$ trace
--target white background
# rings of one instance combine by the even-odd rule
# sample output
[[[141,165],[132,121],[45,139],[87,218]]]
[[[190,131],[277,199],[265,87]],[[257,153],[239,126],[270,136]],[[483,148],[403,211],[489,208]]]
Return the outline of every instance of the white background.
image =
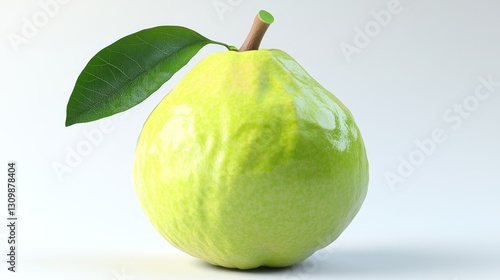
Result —
[[[19,183],[18,274],[6,273],[6,226],[0,226],[0,279],[101,279],[105,280],[197,278],[350,279],[424,279],[429,280],[500,279],[500,176],[500,109],[500,86],[489,97],[474,104],[474,92],[482,76],[500,82],[500,3],[492,0],[460,1],[400,1],[400,10],[382,30],[372,29],[372,39],[348,59],[340,47],[343,43],[355,46],[355,28],[363,29],[374,20],[371,11],[386,10],[390,0],[326,1],[238,1],[234,0],[158,1],[62,1],[46,22],[42,22],[44,10],[41,5],[49,0],[0,0],[0,87],[1,93],[0,182],[6,182],[6,161],[17,160]],[[92,151],[62,175],[54,171],[54,164],[68,164],[66,157],[87,139],[85,134],[100,128],[102,121],[64,128],[66,104],[78,74],[97,51],[125,35],[157,25],[182,25],[193,29],[210,38],[238,46],[242,43],[258,9],[268,9],[277,18],[264,39],[262,47],[282,49],[290,54],[322,84],[340,98],[353,113],[363,134],[369,155],[371,178],[369,193],[361,212],[338,240],[303,263],[287,269],[261,269],[243,272],[212,267],[179,251],[164,241],[148,222],[135,197],[131,174],[135,144],[145,119],[160,100],[196,62],[208,54],[225,50],[219,46],[210,46],[204,49],[168,83],[143,103],[128,113],[110,118],[112,131],[104,134],[102,142],[92,146]],[[447,139],[436,146],[404,181],[391,187],[384,176],[389,172],[397,174],[402,159],[419,153],[415,142],[430,137],[435,129],[442,129]],[[471,110],[460,126],[443,118],[454,106],[465,101]],[[19,46],[11,42],[12,35],[23,36],[23,26],[35,20],[40,26]],[[6,216],[6,183],[0,193],[0,217]],[[213,3],[230,5],[232,9],[217,12]]]

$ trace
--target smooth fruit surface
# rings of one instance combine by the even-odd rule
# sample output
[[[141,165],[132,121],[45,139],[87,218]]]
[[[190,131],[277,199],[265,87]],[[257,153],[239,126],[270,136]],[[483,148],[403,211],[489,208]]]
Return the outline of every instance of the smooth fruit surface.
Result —
[[[247,269],[263,266],[280,267],[297,263],[334,241],[348,225],[359,210],[366,195],[368,182],[368,164],[363,140],[351,114],[343,104],[317,82],[290,56],[278,49],[240,52],[233,51],[214,54],[201,61],[161,102],[146,121],[138,143],[134,168],[135,187],[141,203],[154,227],[173,245],[191,255],[224,267]]]

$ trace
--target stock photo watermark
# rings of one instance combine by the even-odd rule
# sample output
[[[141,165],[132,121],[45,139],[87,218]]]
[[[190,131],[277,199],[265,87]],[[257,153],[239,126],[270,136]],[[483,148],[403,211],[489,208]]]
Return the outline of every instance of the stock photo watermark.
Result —
[[[135,276],[133,276],[127,273],[127,272],[123,267],[120,272],[116,270],[114,270],[111,272],[113,276],[110,280],[134,280],[136,279]]]
[[[100,146],[105,140],[106,136],[116,130],[115,122],[117,119],[123,121],[129,116],[129,112],[125,112],[115,119],[103,119],[99,121],[97,127],[90,129],[83,129],[82,134],[83,138],[74,145],[66,147],[66,153],[63,161],[52,161],[52,168],[59,182],[63,182],[66,175],[72,172],[82,164],[86,158],[87,158],[93,153],[94,149]]]
[[[212,4],[213,4],[214,9],[218,16],[221,21],[225,19],[225,15],[229,12],[233,12],[236,8],[244,2],[243,0],[214,0]]]
[[[397,185],[403,183],[430,157],[438,150],[439,146],[445,142],[449,137],[447,131],[454,131],[459,129],[467,119],[471,118],[474,112],[478,110],[482,104],[494,94],[500,92],[500,80],[495,81],[492,74],[487,77],[479,76],[474,92],[468,95],[459,102],[454,104],[442,114],[442,120],[447,126],[437,127],[432,130],[429,136],[423,139],[416,139],[414,143],[416,147],[405,156],[401,155],[398,157],[399,165],[394,171],[387,171],[384,175],[386,182],[393,192]]]
[[[388,3],[386,8],[378,11],[370,11],[371,20],[370,20],[364,24],[363,28],[356,26],[354,29],[354,36],[351,43],[343,42],[340,43],[339,47],[348,63],[351,63],[353,55],[358,55],[371,44],[372,40],[379,36],[383,30],[389,26],[395,16],[399,15],[405,9],[399,0],[390,0]]]
[[[18,195],[17,191],[18,181],[18,170],[17,163],[13,161],[7,163],[6,172],[7,170],[7,217],[6,221],[7,235],[6,240],[7,238],[7,262],[8,266],[7,270],[11,272],[16,272],[17,267],[18,253],[18,241],[17,237],[18,229],[18,218],[17,213],[18,207]]]
[[[29,43],[31,39],[35,38],[39,34],[40,30],[47,26],[50,22],[50,20],[57,16],[63,6],[69,3],[72,0],[42,0],[38,2],[38,10],[28,17],[23,17],[21,20],[22,23],[19,31],[15,32],[11,32],[7,33],[8,39],[12,47],[15,52],[19,52],[21,46]]]

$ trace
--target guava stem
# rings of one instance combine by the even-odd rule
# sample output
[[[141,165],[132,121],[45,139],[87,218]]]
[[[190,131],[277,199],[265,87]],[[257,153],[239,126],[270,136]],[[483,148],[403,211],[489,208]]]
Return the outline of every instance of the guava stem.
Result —
[[[268,28],[274,21],[274,17],[267,11],[261,10],[256,16],[252,27],[246,39],[241,47],[240,46],[239,52],[254,50],[258,50],[262,40]]]

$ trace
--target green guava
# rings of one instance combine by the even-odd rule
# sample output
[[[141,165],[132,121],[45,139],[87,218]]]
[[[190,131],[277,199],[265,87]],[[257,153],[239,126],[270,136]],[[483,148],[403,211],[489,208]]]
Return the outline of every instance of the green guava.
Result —
[[[352,220],[359,210],[367,193],[368,177],[368,162],[361,134],[350,112],[338,99],[319,84],[292,58],[281,50],[262,50],[239,52],[231,51],[210,55],[199,63],[160,103],[146,121],[138,142],[134,167],[135,188],[142,206],[154,227],[173,245],[189,254],[213,264],[230,268],[249,269],[261,266],[282,267],[298,263],[335,240]]]

